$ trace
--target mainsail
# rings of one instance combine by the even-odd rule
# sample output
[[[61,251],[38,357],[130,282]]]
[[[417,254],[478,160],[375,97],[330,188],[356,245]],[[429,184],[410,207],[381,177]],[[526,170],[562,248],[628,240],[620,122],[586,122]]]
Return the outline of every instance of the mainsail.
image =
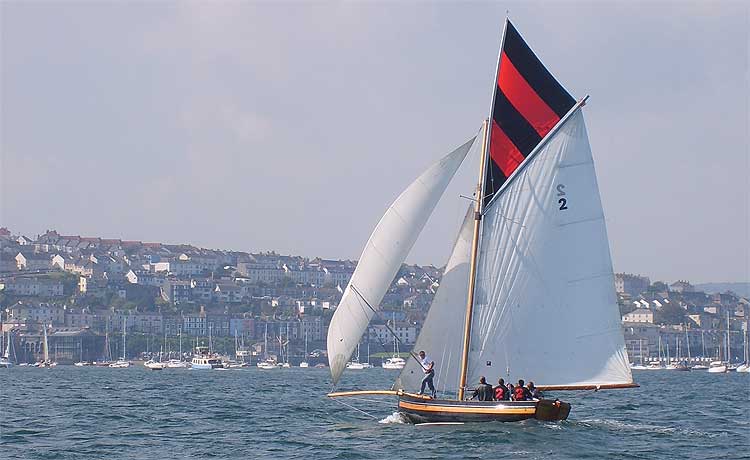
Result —
[[[328,357],[333,383],[337,383],[347,363],[391,283],[446,188],[474,142],[474,137],[432,166],[415,180],[390,206],[376,227],[365,246],[357,266],[337,308],[329,327],[327,341]]]
[[[466,301],[468,285],[470,254],[472,242],[474,217],[474,205],[471,204],[460,228],[459,233],[441,279],[440,285],[431,305],[420,334],[414,347],[415,350],[427,350],[435,363],[436,373],[439,377],[436,383],[438,390],[444,393],[455,392],[459,375],[462,341],[462,335],[455,332],[463,329],[465,314],[463,307]],[[424,375],[422,365],[411,355],[394,386],[394,389],[414,390],[419,387]]]
[[[605,223],[591,152],[582,112],[578,106],[546,142],[523,163],[484,212],[470,347],[468,381],[473,382],[481,375],[531,379],[539,386],[583,387],[631,384],[632,378],[625,349],[614,288],[614,279]]]

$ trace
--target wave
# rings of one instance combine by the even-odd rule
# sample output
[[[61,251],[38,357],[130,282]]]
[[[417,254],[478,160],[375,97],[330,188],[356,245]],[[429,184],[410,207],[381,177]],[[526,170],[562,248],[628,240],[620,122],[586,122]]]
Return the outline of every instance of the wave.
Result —
[[[586,419],[576,422],[580,426],[601,427],[616,431],[629,431],[644,432],[664,434],[685,434],[693,436],[705,436],[709,437],[713,436],[711,433],[695,430],[665,426],[653,425],[642,423],[630,423],[612,419]]]
[[[379,421],[379,423],[384,424],[403,424],[408,423],[404,416],[398,412],[393,412],[392,414]]]

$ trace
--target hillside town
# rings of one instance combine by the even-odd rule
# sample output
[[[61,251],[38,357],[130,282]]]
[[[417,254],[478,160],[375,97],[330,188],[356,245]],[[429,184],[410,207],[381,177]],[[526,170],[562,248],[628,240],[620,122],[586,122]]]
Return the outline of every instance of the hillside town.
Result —
[[[95,361],[118,355],[136,356],[166,347],[188,351],[196,340],[210,338],[214,347],[228,354],[241,342],[256,357],[282,353],[298,361],[325,362],[325,343],[328,323],[355,268],[356,261],[301,257],[267,252],[256,253],[207,249],[191,246],[66,235],[50,230],[33,238],[0,227],[0,296],[2,331],[6,337],[12,337],[15,359],[21,362],[39,361],[45,332],[56,362]],[[683,280],[668,284],[637,275],[616,274],[615,281],[627,349],[632,362],[649,361],[671,349],[672,357],[679,347],[695,356],[719,357],[722,345],[729,341],[732,357],[741,358],[748,321],[749,300],[732,292],[705,293]],[[433,266],[402,265],[364,339],[361,360],[392,355],[398,343],[403,348],[415,343],[434,295],[440,285],[441,269]],[[118,347],[123,333],[127,336],[125,353]]]

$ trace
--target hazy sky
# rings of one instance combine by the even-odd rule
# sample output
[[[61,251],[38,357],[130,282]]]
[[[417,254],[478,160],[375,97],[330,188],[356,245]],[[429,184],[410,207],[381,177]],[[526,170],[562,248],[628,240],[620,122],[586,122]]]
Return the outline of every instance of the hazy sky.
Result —
[[[538,2],[209,2],[27,2],[1,1],[1,225],[33,236],[53,227],[62,233],[193,244],[205,247],[355,259],[388,204],[427,166],[475,134],[487,112],[505,9],[520,32],[549,68],[574,96],[592,95],[585,112],[605,210],[615,270],[642,273],[665,280],[748,281],[749,252],[748,73],[749,10],[746,2]],[[471,193],[476,179],[477,156],[466,162],[407,261],[443,265],[468,202],[457,195]]]

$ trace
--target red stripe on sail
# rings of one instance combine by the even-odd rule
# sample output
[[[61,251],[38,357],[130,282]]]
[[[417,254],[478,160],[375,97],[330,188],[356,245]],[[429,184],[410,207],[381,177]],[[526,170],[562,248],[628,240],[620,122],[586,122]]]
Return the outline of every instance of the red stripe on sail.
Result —
[[[541,98],[518,71],[503,51],[501,58],[500,70],[498,76],[498,85],[509,101],[537,132],[541,137],[545,136],[560,119],[560,118]]]
[[[492,160],[503,172],[506,177],[509,177],[512,173],[525,158],[518,149],[506,135],[499,125],[493,121],[490,139],[490,156]]]

